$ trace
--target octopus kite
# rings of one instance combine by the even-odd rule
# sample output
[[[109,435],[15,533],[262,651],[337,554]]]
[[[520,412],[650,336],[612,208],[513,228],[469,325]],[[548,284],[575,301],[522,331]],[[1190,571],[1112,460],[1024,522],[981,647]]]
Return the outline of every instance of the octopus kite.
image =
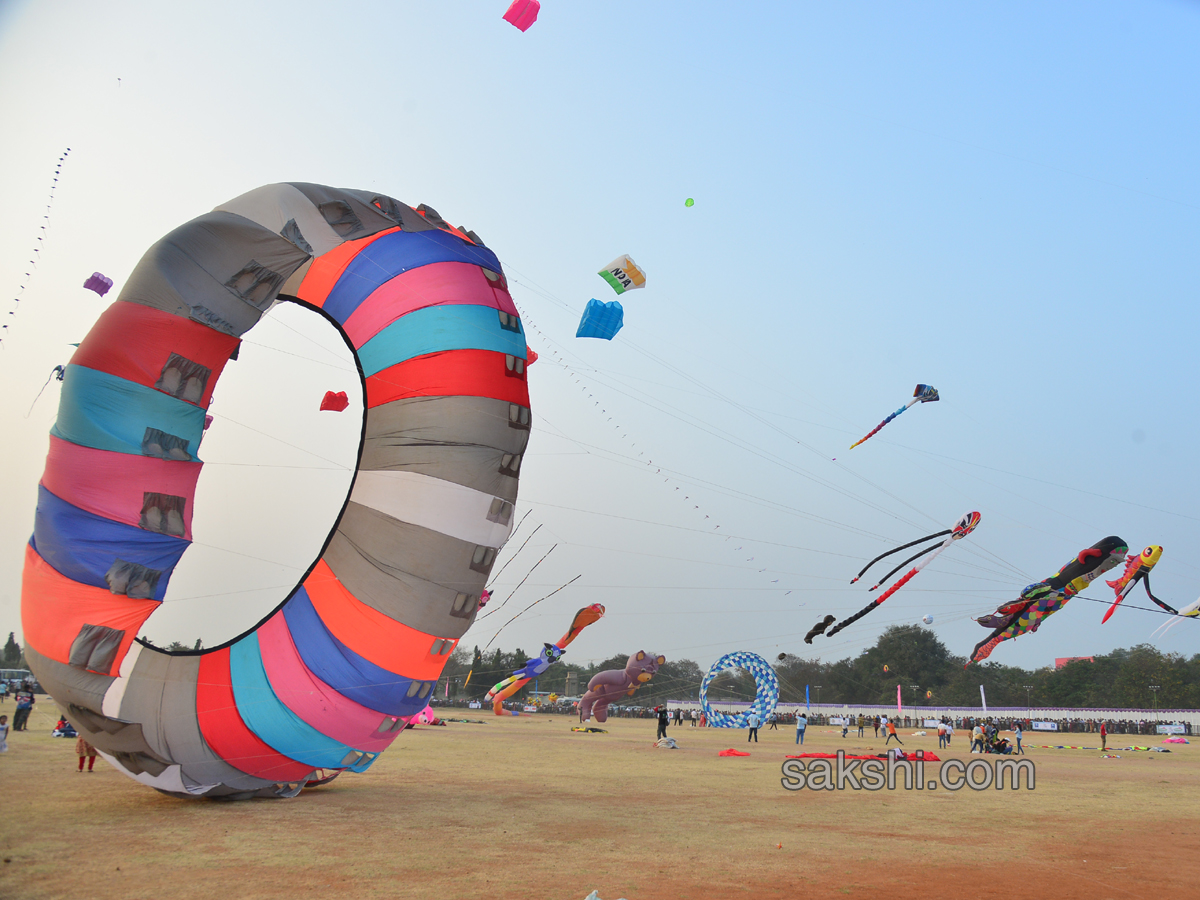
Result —
[[[1117,566],[1123,559],[1128,550],[1126,542],[1119,537],[1109,536],[1081,552],[1047,580],[1030,585],[1023,589],[1018,599],[1002,606],[994,613],[975,620],[985,627],[994,629],[991,635],[976,645],[969,662],[978,662],[987,658],[999,643],[1037,630],[1044,619],[1061,609],[1073,597],[1101,575]]]
[[[832,637],[845,627],[852,624],[878,607],[953,543],[969,535],[981,522],[981,514],[975,510],[965,514],[950,528],[904,544],[876,557],[865,565],[850,583],[856,583],[874,563],[892,554],[924,542],[944,537],[940,544],[926,546],[894,568],[877,582],[870,590],[874,591],[907,564],[924,556],[912,569],[860,611],[840,622],[828,631],[826,636]]]

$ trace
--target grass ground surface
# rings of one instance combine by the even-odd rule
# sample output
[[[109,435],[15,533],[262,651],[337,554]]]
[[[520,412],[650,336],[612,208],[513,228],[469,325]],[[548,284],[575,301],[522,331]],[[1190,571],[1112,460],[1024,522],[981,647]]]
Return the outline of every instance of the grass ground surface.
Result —
[[[29,732],[9,736],[10,751],[0,759],[0,897],[117,900],[188,898],[535,898],[581,900],[595,888],[603,899],[758,898],[860,896],[899,898],[940,896],[1089,898],[1200,896],[1200,743],[1172,748],[1171,754],[1115,751],[1122,759],[1101,759],[1098,750],[1031,750],[1037,769],[1036,791],[785,791],[779,782],[785,754],[795,752],[793,730],[763,731],[749,758],[720,758],[722,748],[747,749],[745,731],[672,727],[679,751],[652,748],[654,720],[609,720],[606,734],[573,734],[570,720],[559,716],[485,717],[486,722],[411,729],[363,776],[348,775],[289,801],[223,802],[173,799],[137,784],[98,760],[95,774],[75,774],[74,741],[49,737],[49,717],[35,713]],[[804,750],[879,752],[884,741],[813,727]],[[937,738],[903,735],[906,749],[937,751]],[[948,755],[971,760],[961,733]],[[1085,735],[1062,736],[1053,742],[1096,744]],[[1136,742],[1114,735],[1109,750]]]

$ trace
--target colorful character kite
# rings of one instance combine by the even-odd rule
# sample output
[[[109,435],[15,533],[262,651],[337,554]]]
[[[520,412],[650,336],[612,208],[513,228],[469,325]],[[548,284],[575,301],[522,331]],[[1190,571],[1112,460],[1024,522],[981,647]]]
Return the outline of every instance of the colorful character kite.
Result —
[[[499,551],[512,533],[519,470],[499,462],[524,455],[532,423],[526,379],[506,370],[506,360],[526,358],[526,338],[496,255],[473,234],[452,227],[427,207],[416,209],[377,193],[290,182],[255,189],[177,228],[148,251],[68,363],[24,567],[22,613],[28,665],[76,728],[115,768],[146,786],[180,797],[294,797],[320,770],[363,772],[427,705],[445,664],[469,627]],[[209,650],[171,652],[136,639],[167,595],[173,574],[194,540],[221,543],[221,533],[193,534],[193,510],[207,502],[201,447],[213,387],[242,339],[277,301],[297,301],[338,328],[354,351],[364,409],[355,477],[317,558],[255,628]],[[431,464],[429,447],[475,448],[441,455]]]
[[[539,0],[513,0],[502,18],[523,32],[527,31],[529,27],[536,22],[541,6]]]
[[[1037,630],[1044,619],[1061,609],[1073,597],[1101,575],[1115,567],[1121,562],[1128,550],[1126,542],[1119,537],[1109,536],[1081,552],[1047,580],[1030,585],[1023,589],[1018,599],[1002,606],[994,613],[975,620],[985,627],[994,629],[991,635],[976,645],[969,662],[978,662],[987,658],[999,643]]]
[[[569,644],[589,625],[594,623],[604,616],[605,608],[599,603],[578,610],[567,632],[554,644],[545,644],[539,656],[527,662],[525,666],[491,688],[485,697],[485,701],[492,702],[495,714],[504,715],[502,703],[547,669],[561,658]]]
[[[850,446],[851,450],[876,434],[886,425],[909,408],[918,403],[937,402],[940,398],[938,392],[932,385],[918,384],[910,401],[904,406],[887,416],[883,421],[864,437]]]
[[[624,670],[608,670],[600,672],[590,680],[586,692],[579,702],[580,723],[587,722],[594,714],[596,721],[602,723],[606,722],[608,705],[622,696],[632,696],[637,688],[649,681],[666,660],[664,656],[639,652],[630,656]]]
[[[1164,549],[1158,545],[1147,546],[1138,556],[1129,555],[1125,570],[1119,578],[1105,583],[1114,590],[1117,597],[1102,617],[1102,624],[1108,621],[1117,608],[1133,589],[1139,581],[1143,583],[1145,591],[1149,598],[1161,608],[1178,616],[1178,611],[1169,606],[1154,596],[1151,590],[1149,577],[1152,569],[1161,558]]]
[[[805,643],[811,644],[815,636],[822,635],[828,627],[836,621],[836,616],[832,615],[826,615],[823,619],[814,625],[807,634],[804,639]]]
[[[618,295],[630,290],[639,289],[645,287],[646,277],[644,272],[628,255],[619,257],[598,273],[603,278],[610,284]]]
[[[949,529],[903,544],[874,558],[850,582],[856,583],[874,563],[892,554],[921,543],[945,536],[944,540],[936,546],[926,546],[894,568],[879,580],[869,591],[874,591],[904,566],[923,556],[922,560],[882,594],[857,613],[839,623],[826,633],[830,638],[847,626],[855,622],[883,603],[954,542],[962,539],[975,530],[981,520],[981,514],[975,510],[965,514]]]
[[[93,291],[102,297],[113,287],[113,281],[99,272],[94,272],[83,284],[83,288]]]
[[[593,298],[586,305],[577,330],[576,338],[595,338],[610,340],[623,328],[623,308],[619,301],[602,302]]]

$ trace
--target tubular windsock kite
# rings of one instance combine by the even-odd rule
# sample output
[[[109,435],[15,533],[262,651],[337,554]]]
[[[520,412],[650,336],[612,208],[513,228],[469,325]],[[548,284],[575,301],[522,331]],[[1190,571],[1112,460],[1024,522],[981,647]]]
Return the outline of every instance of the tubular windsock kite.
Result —
[[[1117,536],[1109,536],[1081,552],[1047,580],[1029,585],[1023,590],[1017,600],[1003,605],[994,613],[975,620],[982,626],[994,629],[991,635],[976,645],[968,663],[981,661],[987,658],[999,643],[1037,630],[1044,619],[1061,609],[1073,597],[1101,575],[1118,565],[1128,551],[1127,543]]]
[[[1158,545],[1147,546],[1138,556],[1128,556],[1125,570],[1119,578],[1105,583],[1112,588],[1117,596],[1102,618],[1102,624],[1108,621],[1121,603],[1133,589],[1139,581],[1142,582],[1147,596],[1162,609],[1177,616],[1179,612],[1153,595],[1150,584],[1150,572],[1161,558],[1164,549]]]
[[[544,644],[543,650],[538,657],[528,662],[525,666],[491,688],[485,697],[485,701],[493,703],[493,708],[496,715],[504,715],[503,702],[521,689],[531,680],[543,673],[564,654],[566,647],[589,625],[594,623],[604,616],[605,608],[597,603],[579,610],[576,614],[568,631],[554,644]]]
[[[69,363],[23,571],[22,616],[29,666],[80,733],[118,769],[145,784],[178,796],[295,796],[316,769],[364,771],[427,703],[446,661],[469,625],[497,554],[511,532],[519,469],[530,431],[525,337],[498,259],[473,233],[453,228],[429,207],[411,208],[383,194],[297,183],[262,186],[180,227],[151,247]],[[245,333],[279,300],[295,301],[327,319],[352,349],[359,371],[363,420],[354,480],[319,556],[276,609],[249,632],[212,649],[170,653],[134,639],[162,601],[175,567],[190,545],[205,414],[218,378]]]
[[[878,581],[870,590],[876,590],[903,566],[925,555],[929,554],[882,594],[861,610],[848,618],[840,622],[828,631],[826,636],[831,637],[847,626],[857,621],[883,603],[954,542],[965,537],[975,530],[981,520],[981,514],[976,511],[965,513],[950,529],[935,533],[897,547],[873,559],[850,582],[855,583],[877,561],[916,544],[946,536],[939,545],[925,547],[898,565]]]
[[[932,385],[918,384],[915,389],[912,399],[905,405],[889,415],[884,420],[865,436],[851,445],[849,449],[853,449],[873,436],[895,418],[917,403],[935,402],[940,399],[938,392]]]

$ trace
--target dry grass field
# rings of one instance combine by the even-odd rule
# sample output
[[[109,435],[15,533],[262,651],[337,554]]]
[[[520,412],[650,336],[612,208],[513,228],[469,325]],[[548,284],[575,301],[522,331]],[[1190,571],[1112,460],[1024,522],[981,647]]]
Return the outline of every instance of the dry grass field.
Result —
[[[471,711],[486,722],[409,730],[364,776],[348,775],[290,801],[223,802],[173,799],[140,786],[98,761],[96,774],[75,774],[74,741],[49,737],[49,717],[35,712],[32,731],[11,736],[9,753],[0,757],[0,897],[104,900],[195,898],[536,898],[580,900],[596,888],[603,899],[860,897],[1007,897],[1104,898],[1200,896],[1200,743],[1176,747],[1171,754],[1118,752],[1122,759],[1105,759],[1090,751],[1032,750],[1038,773],[1036,791],[785,791],[779,782],[785,754],[795,751],[791,729],[765,730],[749,758],[719,758],[723,747],[746,749],[746,732],[671,727],[681,750],[654,749],[654,720],[609,720],[607,734],[574,734],[564,717],[495,718]],[[813,727],[805,750],[879,751],[883,741]],[[936,751],[937,738],[904,736],[906,748]],[[948,755],[969,758],[962,734]],[[1122,748],[1132,741],[1116,735],[1109,744]]]

